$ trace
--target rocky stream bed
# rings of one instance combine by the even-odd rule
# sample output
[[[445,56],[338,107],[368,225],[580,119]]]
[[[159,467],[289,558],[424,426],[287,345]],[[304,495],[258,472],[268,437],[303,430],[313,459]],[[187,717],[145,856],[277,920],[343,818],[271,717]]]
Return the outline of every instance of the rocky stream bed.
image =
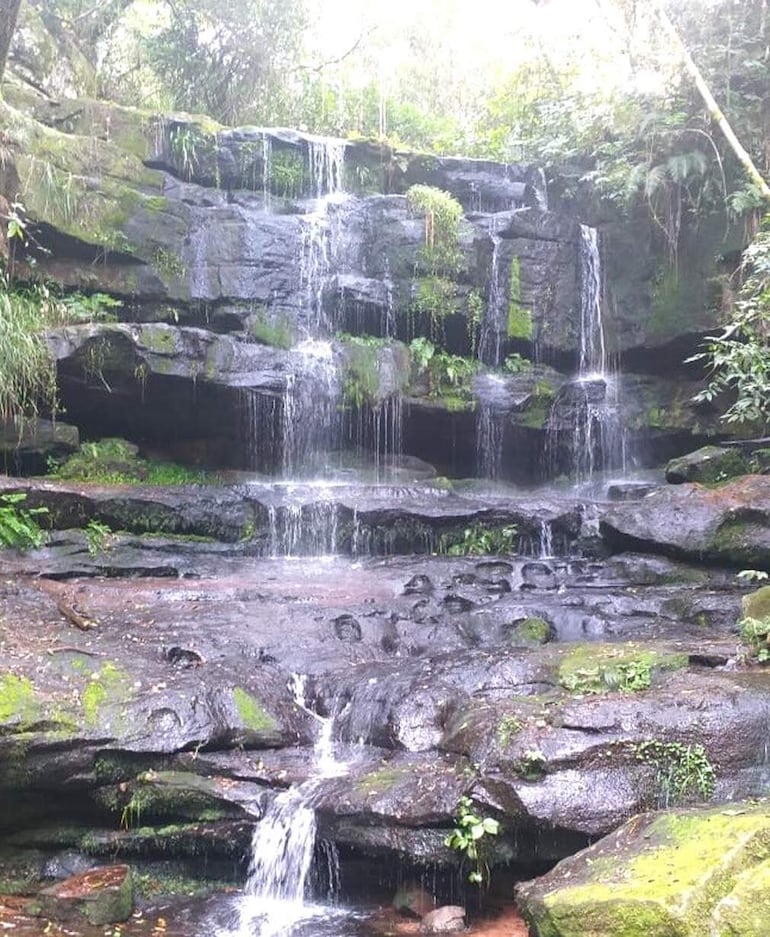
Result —
[[[342,904],[379,900],[406,880],[423,878],[439,901],[472,900],[456,853],[444,844],[464,795],[501,826],[485,854],[497,893],[579,851],[646,810],[700,803],[731,804],[766,795],[770,784],[770,675],[744,661],[737,629],[745,589],[734,573],[748,561],[764,563],[770,480],[752,475],[714,490],[694,485],[661,487],[640,500],[589,503],[547,494],[463,495],[410,488],[294,490],[296,528],[280,527],[260,485],[178,489],[100,487],[7,479],[4,491],[26,491],[30,503],[48,507],[55,528],[45,548],[24,554],[1,552],[3,609],[0,786],[3,792],[2,891],[32,892],[53,875],[121,861],[133,865],[146,897],[157,881],[201,882],[226,891],[242,884],[254,829],[278,794],[318,776],[319,717],[331,722],[340,773],[318,779],[309,798],[317,817],[317,839],[338,856]],[[437,554],[439,539],[480,519],[518,525],[520,552],[473,556]],[[602,921],[583,930],[549,929],[547,877],[519,892],[541,934],[604,934]],[[90,553],[83,531],[71,529],[72,517],[110,520],[118,530]],[[684,924],[702,923],[730,892],[688,904]],[[354,555],[353,514],[360,530],[376,530],[379,555]],[[184,914],[208,922],[235,898],[193,902]],[[734,806],[710,815],[762,820],[766,809]],[[548,556],[536,534],[545,523],[560,551]],[[162,913],[149,910],[122,933],[136,933]],[[318,530],[319,502],[324,504],[327,531]]]

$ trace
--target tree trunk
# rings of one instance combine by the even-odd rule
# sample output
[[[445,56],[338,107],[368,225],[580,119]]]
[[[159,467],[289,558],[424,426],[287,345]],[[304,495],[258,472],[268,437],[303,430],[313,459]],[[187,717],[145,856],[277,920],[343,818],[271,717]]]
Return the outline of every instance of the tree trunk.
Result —
[[[656,9],[664,29],[673,42],[679,53],[687,71],[693,79],[703,99],[711,118],[719,127],[731,148],[744,168],[750,180],[757,188],[765,200],[770,201],[770,188],[749,155],[740,142],[713,96],[706,82],[660,2],[656,0]]]
[[[21,0],[0,0],[0,82],[3,76],[7,59],[21,4]]]

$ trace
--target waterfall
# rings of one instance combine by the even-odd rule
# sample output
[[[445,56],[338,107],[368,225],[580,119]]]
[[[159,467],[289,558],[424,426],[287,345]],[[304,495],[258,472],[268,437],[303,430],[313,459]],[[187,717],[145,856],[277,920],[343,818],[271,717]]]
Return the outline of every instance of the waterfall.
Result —
[[[319,468],[322,458],[340,436],[340,417],[339,410],[340,390],[339,376],[330,342],[305,340],[291,350],[294,367],[287,378],[283,409],[283,445],[282,464],[284,476],[293,478],[299,473],[312,473]]]
[[[496,411],[491,403],[479,399],[476,420],[477,475],[480,477],[495,480],[500,478],[502,470],[502,455],[504,424],[502,415]]]
[[[580,299],[578,371],[574,378],[562,387],[554,402],[547,423],[546,459],[550,475],[567,471],[574,482],[580,484],[591,482],[597,472],[626,466],[626,436],[622,418],[618,374],[608,366],[603,317],[601,260],[597,230],[581,224],[579,253],[580,269]]]
[[[328,916],[330,909],[307,905],[305,901],[316,854],[316,816],[312,804],[313,796],[323,778],[335,778],[347,773],[348,765],[335,759],[333,740],[334,717],[320,717],[306,697],[306,675],[293,674],[289,682],[295,704],[320,724],[314,751],[314,771],[308,780],[278,794],[256,826],[252,839],[250,864],[239,915],[238,928],[233,937],[282,937],[290,933],[293,925],[318,913]],[[328,842],[321,851],[331,889],[339,879],[339,867],[336,848]]]
[[[334,195],[344,191],[344,164],[345,150],[347,145],[345,141],[335,138],[316,136],[309,136],[308,141],[309,172],[312,194],[319,199],[326,195]]]
[[[266,552],[271,558],[284,557],[294,557],[302,555],[318,557],[331,556],[339,552],[338,519],[338,507],[329,494],[322,491],[320,498],[310,503],[290,503],[277,507],[271,505],[268,509],[268,535]]]
[[[490,265],[488,301],[484,312],[478,346],[478,357],[482,362],[494,366],[500,366],[502,362],[502,348],[507,332],[507,299],[505,287],[501,282],[500,267],[500,258],[502,239],[496,232],[494,220],[490,235],[493,247]]]

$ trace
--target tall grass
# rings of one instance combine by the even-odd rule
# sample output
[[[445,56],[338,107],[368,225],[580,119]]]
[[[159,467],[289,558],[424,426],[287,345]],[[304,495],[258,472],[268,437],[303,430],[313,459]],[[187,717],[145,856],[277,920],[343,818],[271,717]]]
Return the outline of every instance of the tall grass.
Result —
[[[60,296],[42,283],[23,288],[11,288],[7,277],[0,275],[0,421],[35,416],[41,411],[55,412],[57,403],[56,364],[50,353],[45,338],[45,329],[69,323],[109,319],[111,307],[119,305],[118,301],[104,294],[95,294],[89,297],[79,294]]]
[[[50,308],[29,293],[10,291],[4,283],[0,295],[0,419],[6,421],[13,418],[36,415],[42,409],[56,410],[56,365],[47,347],[44,336],[44,329],[53,323],[49,322]]]

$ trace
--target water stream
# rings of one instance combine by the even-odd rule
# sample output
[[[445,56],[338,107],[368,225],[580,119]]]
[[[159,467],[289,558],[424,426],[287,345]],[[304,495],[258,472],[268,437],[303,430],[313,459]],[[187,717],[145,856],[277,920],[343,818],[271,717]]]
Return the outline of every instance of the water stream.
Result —
[[[219,933],[218,937],[289,937],[298,925],[303,933],[314,933],[315,920],[347,915],[341,910],[336,911],[333,904],[308,902],[314,864],[320,856],[327,887],[326,900],[333,902],[339,885],[339,861],[334,843],[317,843],[317,829],[313,798],[323,780],[347,774],[348,764],[337,759],[333,740],[334,716],[320,716],[306,697],[306,675],[293,674],[289,685],[296,705],[318,722],[318,732],[314,750],[314,771],[309,779],[278,794],[255,827],[247,879],[239,908],[236,928]]]
[[[558,392],[546,425],[546,453],[547,473],[552,476],[566,472],[576,485],[590,484],[597,473],[614,469],[625,473],[627,458],[626,432],[622,418],[619,375],[608,363],[603,312],[601,259],[598,234],[595,228],[581,224],[579,250],[580,272],[580,297],[578,370],[574,378]]]

